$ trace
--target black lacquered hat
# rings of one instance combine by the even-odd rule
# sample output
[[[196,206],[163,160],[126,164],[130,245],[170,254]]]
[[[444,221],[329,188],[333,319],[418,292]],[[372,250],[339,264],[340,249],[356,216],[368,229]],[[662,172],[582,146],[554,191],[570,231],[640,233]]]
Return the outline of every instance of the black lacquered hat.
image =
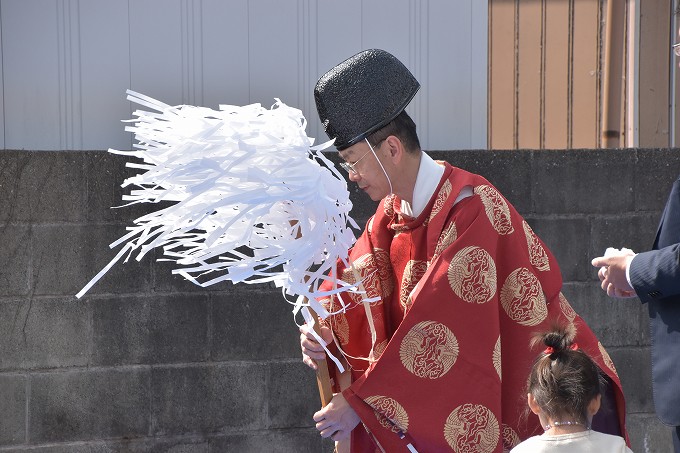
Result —
[[[335,145],[338,150],[344,149],[362,140],[369,135],[386,125],[395,118],[405,109],[420,87],[419,83],[408,69],[395,57],[386,51],[378,49],[371,49],[359,53],[340,63],[321,77],[317,82],[314,93],[318,113],[324,128],[330,139],[335,138]]]

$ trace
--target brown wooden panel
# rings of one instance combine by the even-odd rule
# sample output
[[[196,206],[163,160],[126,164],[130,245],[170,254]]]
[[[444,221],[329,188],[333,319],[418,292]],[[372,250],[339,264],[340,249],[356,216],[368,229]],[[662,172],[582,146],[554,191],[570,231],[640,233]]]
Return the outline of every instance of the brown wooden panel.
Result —
[[[644,0],[640,4],[639,87],[639,146],[646,148],[669,147],[669,76],[670,52],[669,48],[671,0]]]
[[[622,147],[630,148],[636,147],[637,133],[637,121],[636,117],[637,107],[634,103],[635,94],[637,89],[637,65],[636,60],[637,38],[638,28],[636,24],[637,18],[636,6],[634,5],[633,0],[627,0],[626,5],[626,12],[624,40],[624,66],[623,73],[624,79],[622,85],[622,130],[623,134],[622,141]]]
[[[544,147],[550,149],[563,149],[568,147],[568,123],[569,105],[568,101],[569,85],[569,20],[570,4],[569,0],[550,0],[545,2],[545,52],[544,77],[545,81],[544,98]]]
[[[492,149],[512,149],[517,147],[516,136],[515,96],[516,92],[515,85],[515,34],[516,0],[491,0],[489,7],[489,54],[488,121],[488,147]]]
[[[623,117],[622,112],[624,61],[624,47],[626,28],[626,4],[621,1],[607,1],[604,6],[603,13],[605,27],[602,34],[603,47],[601,103],[600,136],[600,146],[604,148],[621,148],[623,143]]]
[[[598,79],[600,68],[600,56],[599,47],[601,8],[599,0],[573,0],[573,20],[571,30],[571,37],[573,49],[571,65],[572,83],[571,108],[571,148],[599,148],[599,99],[600,93]]]
[[[523,1],[519,2],[518,39],[518,81],[517,86],[518,92],[517,113],[518,117],[517,144],[520,149],[538,149],[542,147],[541,93],[542,85],[542,39],[543,17],[543,1],[535,1]]]

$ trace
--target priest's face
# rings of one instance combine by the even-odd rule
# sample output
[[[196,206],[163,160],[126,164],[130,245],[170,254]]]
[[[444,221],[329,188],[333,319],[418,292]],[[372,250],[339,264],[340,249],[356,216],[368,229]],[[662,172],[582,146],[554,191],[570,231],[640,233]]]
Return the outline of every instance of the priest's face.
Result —
[[[373,147],[373,151],[366,141],[361,141],[343,150],[339,153],[344,162],[342,166],[348,173],[350,181],[357,183],[360,189],[364,190],[373,201],[378,201],[390,194],[390,183],[378,160],[381,157],[380,148],[383,143],[382,141]]]

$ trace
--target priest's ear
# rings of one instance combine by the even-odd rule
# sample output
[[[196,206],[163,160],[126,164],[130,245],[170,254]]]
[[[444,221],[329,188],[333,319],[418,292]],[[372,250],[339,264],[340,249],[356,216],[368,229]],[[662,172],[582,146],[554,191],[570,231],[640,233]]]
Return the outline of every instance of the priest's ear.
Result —
[[[389,135],[384,141],[380,150],[387,156],[397,165],[403,158],[406,150],[402,141],[395,135]]]

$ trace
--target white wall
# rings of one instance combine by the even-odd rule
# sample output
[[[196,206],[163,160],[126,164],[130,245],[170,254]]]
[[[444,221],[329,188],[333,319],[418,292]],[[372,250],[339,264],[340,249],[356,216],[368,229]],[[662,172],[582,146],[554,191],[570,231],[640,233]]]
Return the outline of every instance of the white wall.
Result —
[[[423,148],[433,150],[486,147],[486,91],[487,1],[469,0],[147,0],[0,0],[2,87],[0,94],[3,148],[38,150],[132,148],[132,137],[120,121],[131,117],[133,106],[125,98],[125,90],[129,88],[170,104],[191,104],[217,108],[219,104],[242,105],[257,102],[269,107],[276,97],[302,110],[309,121],[308,135],[326,141],[315,111],[312,91],[318,77],[339,62],[364,49],[378,47],[395,54],[414,74],[423,86],[408,109],[418,125]]]

